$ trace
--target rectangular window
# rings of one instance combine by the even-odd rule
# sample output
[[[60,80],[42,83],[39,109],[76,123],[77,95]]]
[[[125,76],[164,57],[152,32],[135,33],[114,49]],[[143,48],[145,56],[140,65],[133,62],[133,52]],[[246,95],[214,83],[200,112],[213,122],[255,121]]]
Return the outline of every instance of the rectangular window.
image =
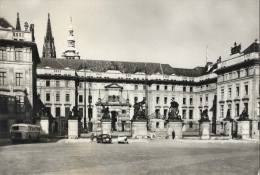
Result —
[[[50,101],[50,93],[46,93],[46,101]]]
[[[244,103],[244,106],[247,113],[248,115],[248,103]]]
[[[49,87],[50,85],[50,80],[47,80],[46,82],[46,86]]]
[[[200,96],[200,103],[202,103],[202,96]]]
[[[224,88],[222,88],[221,91],[221,99],[224,99]]]
[[[164,104],[167,104],[167,97],[164,97]]]
[[[0,95],[0,113],[8,113],[8,96],[4,95]]]
[[[4,50],[0,50],[0,60],[6,60],[7,58],[7,52]]]
[[[205,101],[208,102],[208,94],[206,94],[205,97]]]
[[[193,105],[193,98],[190,98],[190,105]]]
[[[193,87],[190,87],[190,92],[193,92]]]
[[[245,95],[248,95],[248,85],[245,85]]]
[[[7,82],[6,77],[6,72],[0,72],[0,85],[5,85],[7,84],[6,80]]]
[[[70,94],[66,94],[66,98],[65,96],[66,102],[68,102],[70,101]]]
[[[56,107],[55,110],[56,117],[60,117],[60,107]]]
[[[143,85],[143,90],[146,90],[146,85]]]
[[[183,108],[182,113],[183,119],[186,119],[186,110],[184,109]]]
[[[56,81],[56,87],[60,87],[60,81]]]
[[[240,71],[237,71],[237,78],[240,78]]]
[[[157,90],[160,90],[160,86],[158,84],[156,87]]]
[[[175,86],[172,86],[172,91],[175,91]]]
[[[229,78],[231,81],[232,77],[232,73],[229,73]]]
[[[249,69],[247,67],[245,70],[245,76],[249,76]]]
[[[236,116],[239,116],[240,115],[239,111],[240,113],[239,109],[240,105],[238,104],[235,105]]]
[[[160,104],[159,103],[160,98],[158,97],[156,97],[156,104]]]
[[[83,108],[79,108],[79,116],[83,118],[84,116],[83,112]]]
[[[167,109],[164,109],[164,115],[166,118],[167,113]]]
[[[231,114],[231,109],[232,111],[231,107],[232,109],[231,104],[228,104],[228,108],[230,111],[230,116]]]
[[[231,98],[232,94],[232,89],[230,88],[232,87],[228,88],[228,97]]]
[[[186,105],[186,98],[184,96],[183,101],[183,105]]]
[[[79,103],[83,103],[83,95],[79,95]]]
[[[193,119],[193,110],[189,110],[189,119]]]
[[[186,87],[183,87],[183,92],[186,92]]]
[[[22,82],[23,78],[22,73],[16,73],[16,84],[17,86],[21,86],[22,84]]]
[[[138,90],[138,85],[135,85],[135,90]]]
[[[65,107],[65,117],[68,117],[70,113],[70,107]]]
[[[58,92],[56,92],[56,102],[59,102],[60,100],[60,93]]]
[[[165,85],[164,90],[167,90],[168,86],[166,86]]]
[[[126,114],[126,110],[122,110],[122,114]]]
[[[223,118],[224,116],[224,105],[220,105],[220,117]]]
[[[88,102],[91,103],[92,103],[92,95],[89,95],[88,98]],[[118,98],[115,100],[119,102],[119,96],[115,96]]]
[[[236,88],[236,96],[239,97],[240,93],[240,89],[238,85]]]
[[[45,108],[48,116],[51,115],[51,107],[47,107]]]
[[[79,83],[79,88],[82,89],[83,87],[83,83]]]
[[[15,105],[15,109],[17,113],[20,113],[25,112],[24,107],[24,97],[22,96],[16,96]]]
[[[18,61],[22,61],[22,57],[23,59],[22,55],[23,56],[21,51],[15,51],[15,60]]]

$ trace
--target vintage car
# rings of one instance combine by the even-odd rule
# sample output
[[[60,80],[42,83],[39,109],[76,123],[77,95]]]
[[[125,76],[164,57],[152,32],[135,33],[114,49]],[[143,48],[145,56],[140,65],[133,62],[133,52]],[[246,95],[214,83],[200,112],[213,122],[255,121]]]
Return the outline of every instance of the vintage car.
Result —
[[[128,144],[127,136],[125,135],[119,135],[117,139],[118,143],[127,143]]]
[[[97,143],[112,143],[112,139],[110,135],[108,134],[101,134],[97,136]]]

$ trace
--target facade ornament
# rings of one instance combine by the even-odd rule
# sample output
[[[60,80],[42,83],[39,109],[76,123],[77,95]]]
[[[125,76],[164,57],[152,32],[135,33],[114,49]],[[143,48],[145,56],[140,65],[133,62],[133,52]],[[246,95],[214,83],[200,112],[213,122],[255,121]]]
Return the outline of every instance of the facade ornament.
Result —
[[[26,22],[24,23],[25,31],[28,31],[28,26],[29,28],[28,22]]]
[[[235,41],[234,46],[235,47],[231,47],[231,54],[230,55],[236,54],[237,53],[241,53],[241,44],[237,45]]]
[[[144,111],[143,107],[146,103],[146,98],[144,97],[142,101],[138,102],[135,103],[133,107],[134,107],[134,115],[132,120],[134,121],[143,120],[147,120],[145,116],[145,109]]]
[[[175,98],[170,99],[172,100],[171,104],[169,108],[168,118],[166,118],[166,121],[174,121],[178,122],[179,121],[181,122],[182,120],[180,115],[179,114],[179,108],[178,110],[179,104],[173,99]]]

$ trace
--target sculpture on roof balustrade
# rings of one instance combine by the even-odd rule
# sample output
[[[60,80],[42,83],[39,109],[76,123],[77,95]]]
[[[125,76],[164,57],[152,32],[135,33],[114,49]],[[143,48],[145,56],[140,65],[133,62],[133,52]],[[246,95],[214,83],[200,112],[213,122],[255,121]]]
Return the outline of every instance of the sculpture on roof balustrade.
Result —
[[[201,111],[201,115],[200,113],[201,117],[199,121],[200,122],[210,122],[208,114],[208,109],[203,109],[205,110]]]
[[[142,101],[138,102],[135,103],[133,107],[134,107],[134,112],[133,119],[131,120],[136,121],[147,120],[145,116],[145,110],[143,109],[145,104],[146,104],[146,98],[144,97]]]
[[[237,53],[241,53],[241,44],[237,45],[235,41],[234,46],[235,47],[231,47],[231,54],[230,55],[236,54]]]
[[[179,105],[172,97],[172,101],[170,107],[169,106],[168,118],[166,118],[166,121],[181,122],[182,122],[181,116],[179,114],[179,108],[178,110]]]

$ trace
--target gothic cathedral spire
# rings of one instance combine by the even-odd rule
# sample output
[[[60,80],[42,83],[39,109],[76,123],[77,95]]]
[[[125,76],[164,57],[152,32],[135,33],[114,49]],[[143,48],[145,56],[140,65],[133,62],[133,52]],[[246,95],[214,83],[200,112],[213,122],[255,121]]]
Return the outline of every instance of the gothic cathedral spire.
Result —
[[[16,26],[16,30],[19,30],[20,32],[21,29],[19,17],[19,13],[17,11],[17,19]]]
[[[56,54],[54,42],[54,39],[52,35],[51,24],[50,19],[50,15],[48,12],[48,17],[47,26],[46,35],[44,39],[44,42],[42,56],[44,58],[56,58]]]

